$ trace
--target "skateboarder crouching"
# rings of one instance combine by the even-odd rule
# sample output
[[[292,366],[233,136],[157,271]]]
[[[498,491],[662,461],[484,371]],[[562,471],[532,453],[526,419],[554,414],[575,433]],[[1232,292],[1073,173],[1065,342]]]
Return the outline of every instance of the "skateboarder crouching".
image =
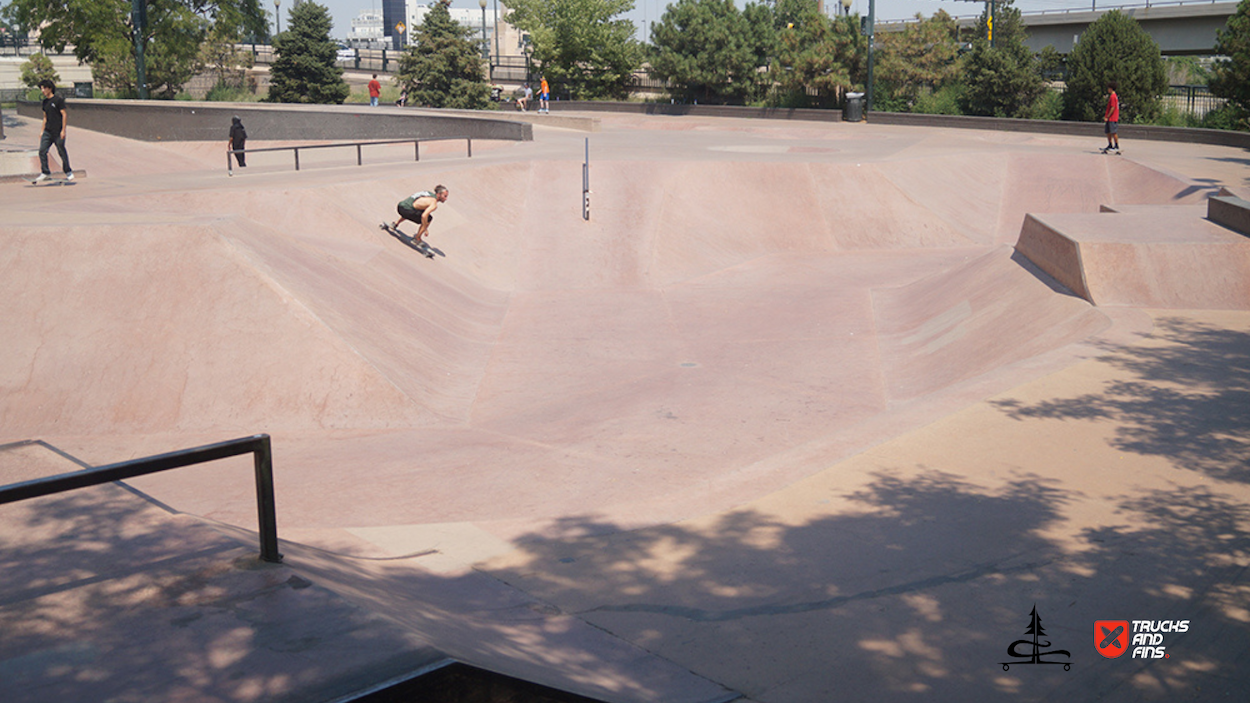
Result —
[[[419,228],[413,239],[415,243],[419,244],[423,243],[423,237],[428,233],[429,225],[433,218],[432,214],[437,208],[439,204],[445,202],[449,195],[448,189],[442,185],[437,185],[433,191],[423,191],[416,193],[397,204],[397,211],[400,216],[391,227],[397,232],[400,225],[406,220],[419,224]]]

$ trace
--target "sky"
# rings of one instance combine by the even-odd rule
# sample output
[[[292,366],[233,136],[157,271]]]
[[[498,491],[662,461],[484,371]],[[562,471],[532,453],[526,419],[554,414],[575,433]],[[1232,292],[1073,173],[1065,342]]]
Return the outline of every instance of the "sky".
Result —
[[[967,2],[955,0],[877,0],[875,12],[879,21],[911,18],[920,13],[927,17],[941,9],[956,17],[976,17],[984,9],[984,2]],[[381,9],[381,0],[315,0],[329,9],[334,23],[332,37],[343,39],[351,28],[350,21],[363,9]],[[1145,1],[1128,2],[1122,0],[1016,0],[1015,6],[1025,12],[1073,10],[1089,10],[1096,2],[1098,7],[1126,6],[1134,4],[1143,5]],[[672,0],[635,0],[635,9],[624,16],[642,28],[646,22],[657,22]],[[850,12],[867,16],[869,0],[853,0]],[[452,7],[478,9],[478,0],[453,0]],[[281,0],[284,23],[292,0]],[[487,15],[493,14],[496,0],[488,0]],[[272,9],[272,0],[262,0],[262,6]],[[745,4],[743,0],[737,0],[739,8]],[[828,5],[841,0],[825,0]],[[639,40],[644,38],[640,31]],[[1151,4],[1165,4],[1157,1]]]

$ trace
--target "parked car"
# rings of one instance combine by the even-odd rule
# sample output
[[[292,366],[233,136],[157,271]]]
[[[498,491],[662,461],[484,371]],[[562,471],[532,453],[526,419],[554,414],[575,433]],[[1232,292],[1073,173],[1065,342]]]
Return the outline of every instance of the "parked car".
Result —
[[[341,61],[354,61],[356,57],[356,50],[354,49],[340,44],[337,53],[336,60]]]

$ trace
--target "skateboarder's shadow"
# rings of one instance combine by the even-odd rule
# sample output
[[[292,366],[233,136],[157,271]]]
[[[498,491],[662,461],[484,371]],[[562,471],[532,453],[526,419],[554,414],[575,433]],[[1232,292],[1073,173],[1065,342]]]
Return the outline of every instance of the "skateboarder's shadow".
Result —
[[[387,227],[386,229],[391,235],[410,248],[430,258],[436,255],[446,257],[445,253],[427,243],[423,244],[417,243],[415,239],[393,228]]]

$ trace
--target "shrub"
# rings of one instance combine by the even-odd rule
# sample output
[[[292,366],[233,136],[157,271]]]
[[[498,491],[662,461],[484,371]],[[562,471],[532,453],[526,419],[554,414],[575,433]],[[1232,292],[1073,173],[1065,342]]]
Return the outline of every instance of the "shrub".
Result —
[[[50,59],[42,53],[35,53],[30,56],[29,60],[23,63],[20,68],[21,72],[21,82],[28,87],[37,87],[40,82],[45,79],[51,80],[54,84],[59,82],[60,78]]]

